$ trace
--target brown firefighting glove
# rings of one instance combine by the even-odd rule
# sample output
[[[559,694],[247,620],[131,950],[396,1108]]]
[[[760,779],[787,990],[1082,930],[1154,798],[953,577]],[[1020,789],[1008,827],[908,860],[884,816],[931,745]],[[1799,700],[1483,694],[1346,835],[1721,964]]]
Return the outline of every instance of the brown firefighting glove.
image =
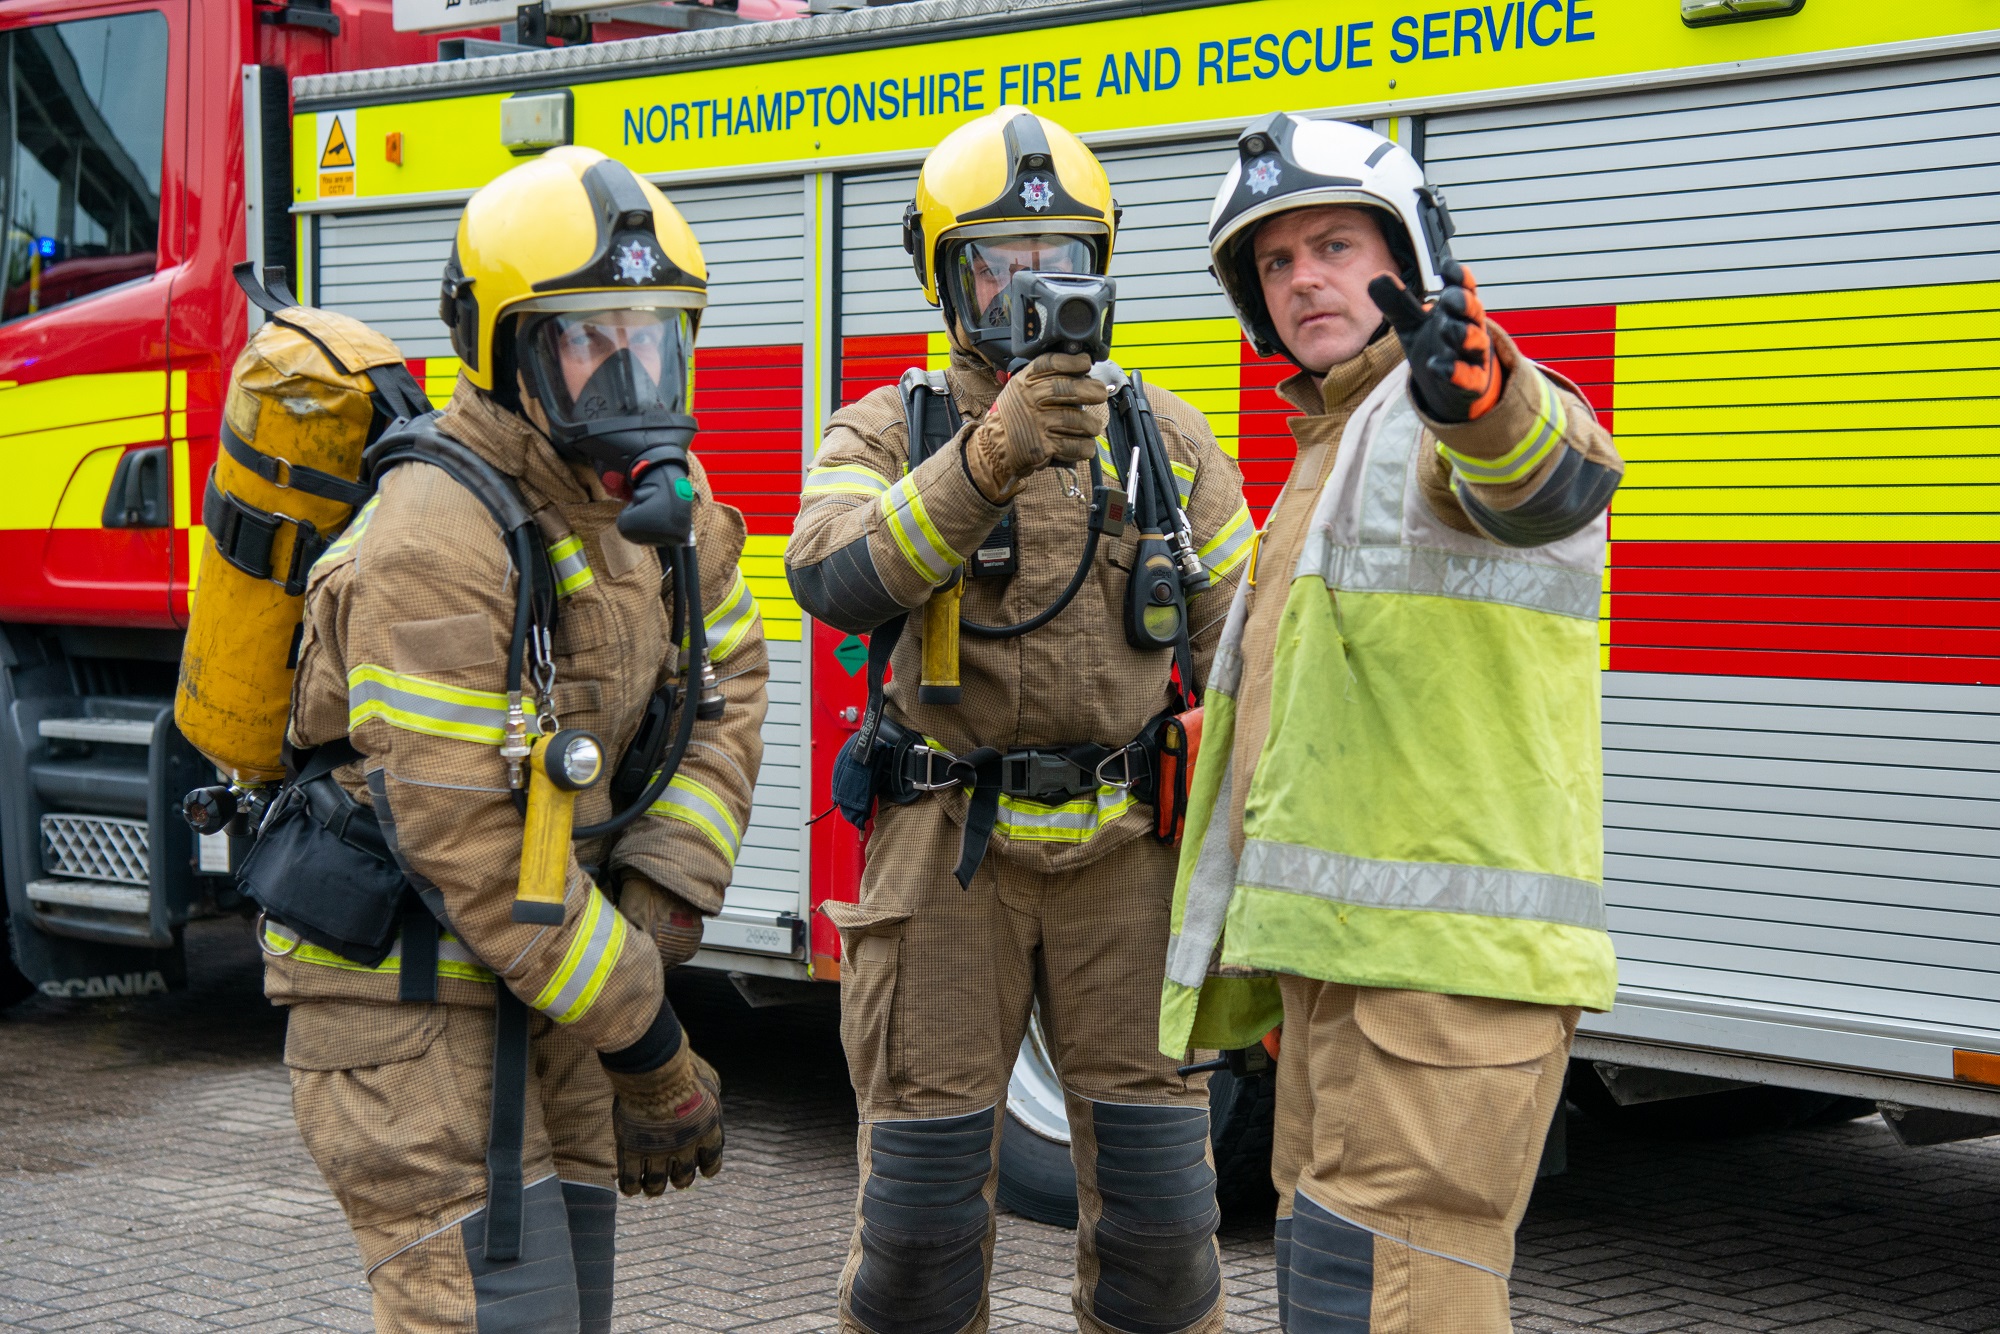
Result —
[[[1385,274],[1371,280],[1368,293],[1397,332],[1411,369],[1410,389],[1417,406],[1437,422],[1462,423],[1479,418],[1498,401],[1504,382],[1473,275],[1448,258],[1439,269],[1445,285],[1436,302],[1423,306],[1398,278]]]
[[[605,1070],[616,1095],[612,1112],[620,1191],[629,1196],[643,1190],[647,1196],[661,1196],[669,1182],[678,1190],[693,1186],[697,1172],[712,1179],[720,1170],[724,1144],[718,1077],[710,1064],[695,1054],[684,1034],[679,1049],[664,1065],[641,1075]]]
[[[1097,436],[1104,428],[1108,414],[1103,408],[1108,396],[1108,386],[1088,375],[1092,361],[1084,354],[1045,353],[1009,379],[988,415],[966,444],[967,465],[975,483],[988,499],[1000,504],[1012,498],[1031,474],[1050,462],[1075,462],[1088,459],[1095,453]]]
[[[618,903],[621,912],[655,943],[665,969],[671,969],[687,962],[701,946],[705,919],[698,909],[677,894],[656,885],[642,876],[628,874],[622,881]]]

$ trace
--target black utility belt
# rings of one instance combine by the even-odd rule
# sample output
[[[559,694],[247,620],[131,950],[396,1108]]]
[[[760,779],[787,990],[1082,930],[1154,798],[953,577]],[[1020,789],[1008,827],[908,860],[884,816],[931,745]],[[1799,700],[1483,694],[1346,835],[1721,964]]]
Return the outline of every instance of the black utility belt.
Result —
[[[999,752],[997,790],[1003,796],[1056,805],[1094,795],[1104,786],[1127,788],[1143,783],[1154,773],[1150,754],[1140,739],[1115,748],[1088,743],[1061,748],[1027,748]],[[974,788],[991,752],[977,752],[966,758],[916,740],[901,748],[900,762],[885,766],[889,789],[880,794],[900,803],[921,793]],[[883,731],[895,727],[885,719]]]

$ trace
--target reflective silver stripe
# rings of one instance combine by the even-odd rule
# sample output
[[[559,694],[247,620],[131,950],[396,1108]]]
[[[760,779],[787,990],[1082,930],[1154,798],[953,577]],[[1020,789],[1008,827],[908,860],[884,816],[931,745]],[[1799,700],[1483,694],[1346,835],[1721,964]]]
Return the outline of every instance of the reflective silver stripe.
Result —
[[[1052,806],[1006,796],[1000,797],[995,831],[1014,840],[1050,842],[1085,842],[1132,810],[1137,802],[1129,791],[1103,786],[1094,796]]]
[[[1291,892],[1355,906],[1472,914],[1490,917],[1548,922],[1596,930],[1607,928],[1602,887],[1598,883],[1551,874],[1448,863],[1384,861],[1261,839],[1247,839],[1237,876],[1240,884]]]
[[[1189,874],[1180,931],[1170,945],[1166,972],[1167,980],[1189,987],[1200,987],[1223,931],[1225,915],[1236,884],[1236,862],[1230,847],[1230,819],[1234,778],[1233,754],[1229,757],[1195,863]]]
[[[704,619],[712,659],[719,662],[740,645],[758,614],[758,608],[749,585],[739,570],[726,601]]]
[[[1241,647],[1247,623],[1250,584],[1245,580],[1236,585],[1217,650],[1212,661],[1207,690],[1234,698],[1239,690],[1243,661]]]
[[[733,863],[740,851],[741,835],[736,820],[714,791],[683,776],[677,775],[649,808],[650,814],[681,819],[696,826],[709,836]]]
[[[1176,462],[1170,462],[1170,467],[1175,479],[1176,490],[1180,506],[1185,509],[1190,502],[1196,479],[1196,471],[1192,466]]]
[[[568,596],[593,583],[594,575],[582,540],[573,534],[548,547],[559,596]]]
[[[379,495],[369,498],[344,532],[324,551],[314,567],[326,562],[340,559],[354,547],[364,534],[374,514],[380,498]]]
[[[1249,543],[1255,538],[1257,530],[1246,507],[1241,507],[1228,523],[1197,553],[1209,572],[1211,585],[1224,577],[1247,556]]]
[[[950,550],[931,522],[913,477],[906,476],[887,490],[878,502],[895,543],[913,569],[930,584],[942,583],[960,562],[958,555]]]
[[[596,888],[590,886],[579,931],[586,936],[580,947],[573,941],[551,982],[533,1002],[533,1006],[561,1024],[582,1016],[616,956],[611,953],[620,936],[620,915]]]
[[[1501,604],[1596,622],[1601,610],[1601,576],[1597,570],[1578,570],[1545,563],[1488,558],[1419,547],[1334,547],[1321,542],[1319,574],[1330,590],[1348,592],[1395,592]]]
[[[887,480],[871,470],[855,464],[815,466],[808,474],[802,491],[803,495],[838,494],[879,495],[887,490],[890,484]]]
[[[1560,398],[1545,377],[1535,376],[1539,391],[1537,415],[1528,435],[1500,458],[1488,460],[1466,455],[1442,443],[1437,446],[1456,472],[1466,481],[1490,485],[1502,485],[1521,480],[1539,467],[1566,429],[1566,415]]]
[[[1404,539],[1404,521],[1411,460],[1423,426],[1401,385],[1407,381],[1407,366],[1386,378],[1378,393],[1392,380],[1399,384],[1368,438],[1360,496],[1359,545],[1399,546]],[[1335,494],[1330,484],[1321,495]]]
[[[500,693],[468,690],[362,663],[350,670],[348,677],[350,731],[376,717],[402,729],[437,736],[498,745],[504,743],[508,714],[506,695]],[[535,730],[533,701],[524,699],[531,734]]]

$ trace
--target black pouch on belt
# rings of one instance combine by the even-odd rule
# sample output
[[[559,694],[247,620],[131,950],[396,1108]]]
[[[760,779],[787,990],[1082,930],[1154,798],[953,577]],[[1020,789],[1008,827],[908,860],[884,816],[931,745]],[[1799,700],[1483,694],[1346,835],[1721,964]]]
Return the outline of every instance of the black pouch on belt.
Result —
[[[832,799],[843,815],[856,829],[865,831],[872,817],[878,795],[898,804],[907,804],[919,795],[902,781],[904,758],[915,738],[885,716],[884,689],[890,660],[907,620],[900,616],[877,627],[870,635],[867,668],[868,698],[861,726],[842,746],[833,763],[830,779]]]
[[[332,776],[333,769],[359,756],[350,745],[338,742],[319,747],[298,775],[273,802],[237,875],[242,889],[270,918],[308,941],[365,966],[379,965],[392,951],[403,923],[407,880],[390,853],[373,811],[352,799]]]

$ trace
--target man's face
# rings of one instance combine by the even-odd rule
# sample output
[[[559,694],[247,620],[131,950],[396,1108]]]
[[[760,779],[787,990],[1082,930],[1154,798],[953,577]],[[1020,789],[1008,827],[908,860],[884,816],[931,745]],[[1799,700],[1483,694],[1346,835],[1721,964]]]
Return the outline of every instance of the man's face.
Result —
[[[615,309],[557,318],[553,339],[559,368],[570,399],[576,403],[591,378],[603,363],[620,350],[630,349],[639,367],[658,385],[662,371],[666,331],[665,312],[639,309]]]
[[[1092,262],[1089,243],[1076,237],[1051,234],[986,238],[965,243],[956,261],[963,271],[972,306],[971,319],[975,325],[985,323],[998,328],[1006,323],[1005,314],[994,303],[1016,273],[1026,271],[1070,273],[1084,272]]]
[[[1368,283],[1379,274],[1394,274],[1397,267],[1384,238],[1369,209],[1331,205],[1285,212],[1260,225],[1253,239],[1253,257],[1264,300],[1280,339],[1305,368],[1319,375],[1362,352],[1382,322],[1382,314],[1367,292]]]

